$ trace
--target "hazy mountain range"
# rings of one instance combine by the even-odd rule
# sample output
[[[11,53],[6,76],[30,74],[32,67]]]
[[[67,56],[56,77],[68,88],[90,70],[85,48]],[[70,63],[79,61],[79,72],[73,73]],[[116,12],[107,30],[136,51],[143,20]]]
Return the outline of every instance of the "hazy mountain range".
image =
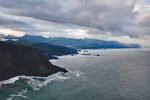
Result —
[[[126,44],[115,41],[97,40],[99,39],[87,39],[89,38],[79,39],[67,38],[61,37],[57,37],[51,38],[53,37],[46,38],[41,36],[25,35],[21,37],[7,36],[5,36],[5,39],[17,39],[17,42],[24,43],[24,44],[31,43],[43,43],[55,45],[68,47],[78,49],[107,49],[122,48],[140,48],[140,45],[136,44]]]

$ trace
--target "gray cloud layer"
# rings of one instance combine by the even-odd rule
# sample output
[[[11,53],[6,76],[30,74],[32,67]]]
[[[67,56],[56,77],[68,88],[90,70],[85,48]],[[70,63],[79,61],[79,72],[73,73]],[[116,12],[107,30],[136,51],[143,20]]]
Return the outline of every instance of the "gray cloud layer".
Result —
[[[28,32],[38,31],[36,32],[45,31],[52,31],[56,33],[59,32],[63,35],[62,29],[71,28],[71,29],[78,28],[82,25],[82,29],[88,29],[89,26],[89,29],[88,34],[105,34],[109,33],[114,36],[129,36],[133,38],[138,38],[144,35],[150,35],[150,12],[148,11],[139,10],[137,11],[133,11],[133,9],[135,9],[137,4],[137,0],[0,0],[0,15],[4,15],[0,17],[0,22],[1,26],[6,27],[12,28],[13,29]],[[149,3],[149,0],[139,0],[139,4],[144,4]],[[53,28],[61,28],[61,29],[55,29]],[[46,27],[49,26],[50,28]],[[148,9],[150,8],[145,8]],[[54,25],[55,27],[52,26]],[[75,26],[77,25],[78,27]]]
[[[44,20],[61,23],[68,23],[85,26],[97,28],[101,30],[114,31],[114,32],[123,30],[122,27],[127,24],[130,19],[132,16],[132,11],[134,3],[134,0],[86,0],[38,0],[13,0],[9,1],[4,0],[0,0],[0,5],[2,9],[0,10],[6,13],[13,14],[21,16],[25,16],[32,17],[38,19]]]

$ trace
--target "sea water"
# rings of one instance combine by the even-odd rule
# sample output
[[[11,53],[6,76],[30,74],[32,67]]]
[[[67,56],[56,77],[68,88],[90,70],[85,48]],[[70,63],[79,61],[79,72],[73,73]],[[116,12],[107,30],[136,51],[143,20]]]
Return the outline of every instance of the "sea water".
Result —
[[[107,50],[81,50],[80,54],[76,55],[72,55],[62,56],[57,60],[49,60],[54,64],[65,68],[70,72],[65,74],[60,72],[50,76],[46,77],[23,76],[17,76],[8,80],[2,81],[0,83],[0,100],[150,100],[150,49],[109,49]],[[89,55],[83,55],[87,53]],[[97,54],[100,55],[101,56],[97,56]]]

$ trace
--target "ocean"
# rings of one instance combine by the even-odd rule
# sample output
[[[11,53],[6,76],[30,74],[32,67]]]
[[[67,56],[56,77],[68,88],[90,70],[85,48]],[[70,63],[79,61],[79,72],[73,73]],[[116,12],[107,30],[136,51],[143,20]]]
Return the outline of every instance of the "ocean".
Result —
[[[107,49],[105,50],[81,50],[80,54],[75,55],[71,55],[61,56],[56,60],[49,60],[54,64],[65,68],[70,72],[65,74],[60,72],[50,76],[46,77],[23,76],[17,76],[8,80],[2,81],[0,83],[0,100],[150,100],[150,49]]]

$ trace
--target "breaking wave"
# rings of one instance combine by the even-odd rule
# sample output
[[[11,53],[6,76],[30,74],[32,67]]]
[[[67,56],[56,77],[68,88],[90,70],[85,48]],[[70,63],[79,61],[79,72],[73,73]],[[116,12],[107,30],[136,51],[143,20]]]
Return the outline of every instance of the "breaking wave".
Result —
[[[13,90],[15,91],[9,94],[7,99],[5,100],[15,100],[15,98],[29,99],[26,95],[26,94],[28,91],[28,89],[32,89],[34,91],[38,91],[43,87],[49,84],[53,81],[63,81],[68,79],[72,76],[71,75],[78,77],[79,77],[84,74],[84,73],[78,70],[75,71],[69,71],[69,73],[65,73],[65,75],[63,72],[59,72],[55,74],[51,75],[47,77],[43,77],[31,76],[24,76],[26,75],[18,76],[14,77],[7,80],[1,81],[0,84],[0,88],[4,86],[2,85],[7,86],[12,85],[16,86],[14,85],[17,84],[17,87],[21,85],[18,84],[21,84],[22,88],[19,90]]]
[[[78,70],[74,71],[68,71],[73,74],[77,77],[81,77],[80,76],[85,74],[85,73]]]
[[[14,94],[8,95],[10,96],[6,99],[8,100],[12,100],[16,97],[25,98],[23,99],[28,99],[28,97],[23,94],[27,93],[27,89],[23,89],[25,90],[22,90],[16,94]]]
[[[12,84],[20,80],[27,80],[28,85],[31,86],[36,90],[36,89],[46,85],[52,81],[56,80],[57,81],[63,81],[70,78],[70,76],[68,76],[62,72],[58,72],[58,73],[51,75],[47,77],[43,77],[33,76],[24,76],[26,75],[18,76],[14,77],[7,80],[2,81],[0,82],[0,86],[4,85],[5,83],[5,85],[8,84]]]
[[[19,98],[28,99],[28,98],[25,94],[27,93],[29,86],[32,90],[36,91],[40,90],[40,88],[52,82],[53,81],[63,81],[70,78],[70,76],[68,76],[68,75],[61,72],[58,72],[58,73],[51,75],[47,77],[43,77],[29,76],[21,75],[23,76],[18,76],[11,78],[7,80],[1,81],[0,84],[0,88],[4,86],[18,84],[22,82],[26,83],[22,85],[25,87],[21,89],[23,90],[16,91],[15,89],[14,92],[10,94],[6,100],[14,100],[15,98]]]

